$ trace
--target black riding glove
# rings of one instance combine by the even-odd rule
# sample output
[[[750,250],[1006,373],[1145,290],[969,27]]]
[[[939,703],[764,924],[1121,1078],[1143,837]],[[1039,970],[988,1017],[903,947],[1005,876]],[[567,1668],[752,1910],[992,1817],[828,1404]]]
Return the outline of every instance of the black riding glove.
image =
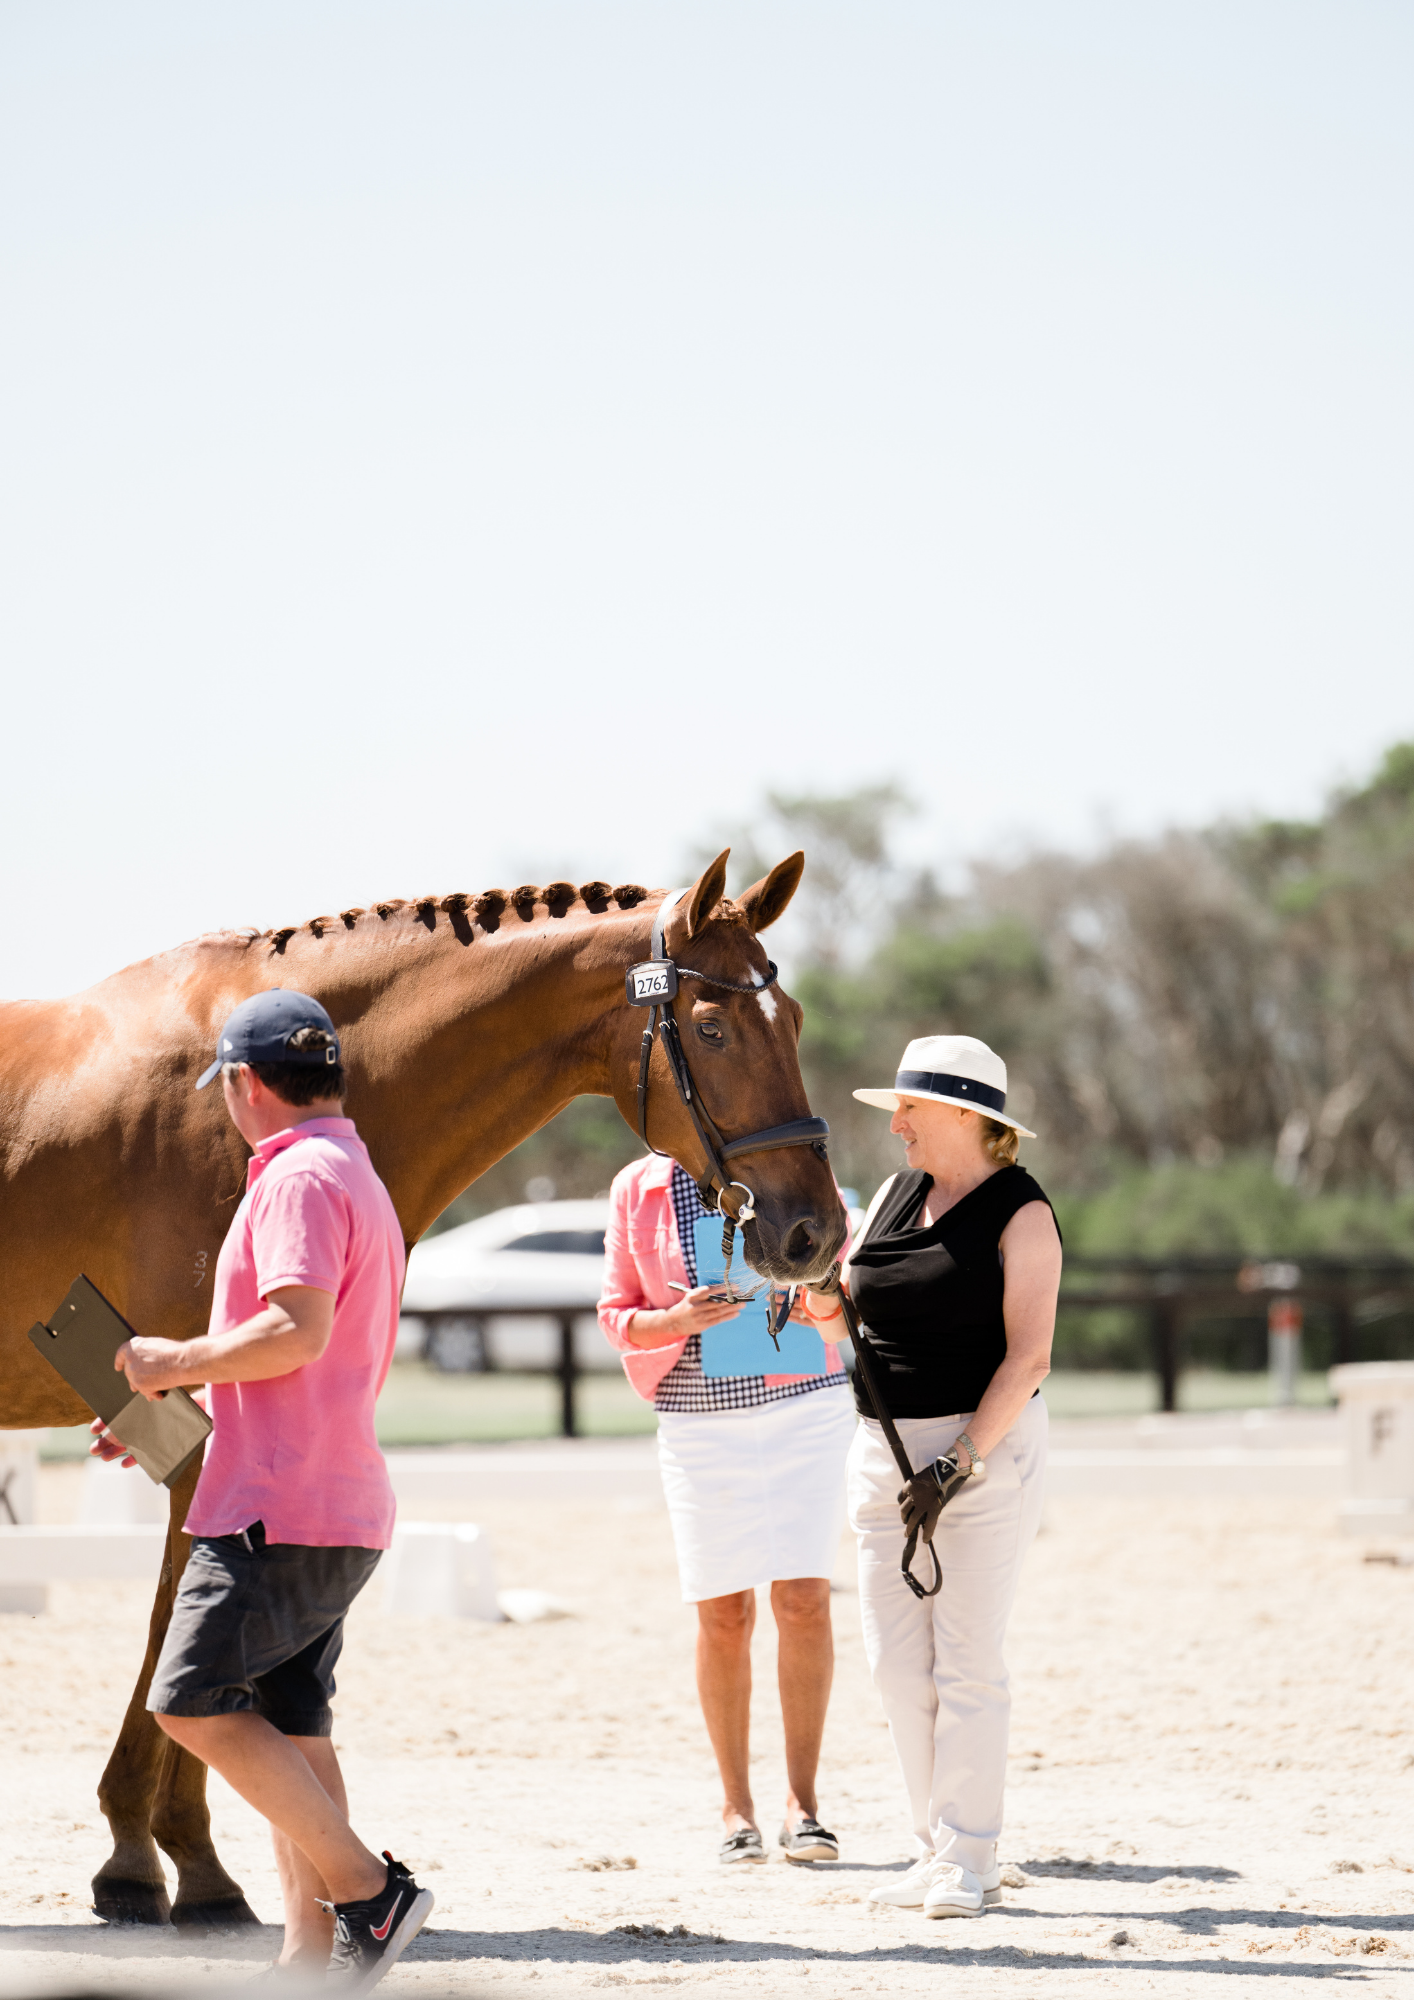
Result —
[[[923,1542],[931,1543],[937,1522],[942,1510],[972,1474],[960,1470],[957,1456],[955,1452],[939,1457],[929,1466],[914,1475],[897,1496],[905,1534],[911,1535],[916,1531]]]

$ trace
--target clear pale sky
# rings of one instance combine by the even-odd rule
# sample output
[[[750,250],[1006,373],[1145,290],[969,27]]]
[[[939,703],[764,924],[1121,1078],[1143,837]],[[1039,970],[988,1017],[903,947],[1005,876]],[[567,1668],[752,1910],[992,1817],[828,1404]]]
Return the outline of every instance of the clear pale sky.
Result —
[[[63,993],[203,928],[294,922],[353,901],[564,876],[666,881],[703,826],[747,811],[766,785],[837,790],[896,775],[926,808],[911,837],[934,861],[1250,811],[1302,814],[1414,727],[1411,563],[1414,14],[1392,0],[1052,0],[570,4],[421,0],[10,0],[0,13],[0,366],[0,655],[4,716],[2,993]]]

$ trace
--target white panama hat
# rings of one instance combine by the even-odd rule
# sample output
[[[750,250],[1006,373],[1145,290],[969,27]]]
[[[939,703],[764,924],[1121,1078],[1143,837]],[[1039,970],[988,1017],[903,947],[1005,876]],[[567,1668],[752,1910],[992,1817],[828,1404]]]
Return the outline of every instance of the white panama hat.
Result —
[[[891,1112],[897,1109],[900,1095],[933,1100],[977,1111],[1016,1130],[1023,1137],[1034,1138],[1038,1136],[1005,1111],[1007,1080],[1006,1065],[987,1044],[968,1036],[933,1036],[915,1039],[907,1045],[892,1089],[854,1089],[855,1099]]]

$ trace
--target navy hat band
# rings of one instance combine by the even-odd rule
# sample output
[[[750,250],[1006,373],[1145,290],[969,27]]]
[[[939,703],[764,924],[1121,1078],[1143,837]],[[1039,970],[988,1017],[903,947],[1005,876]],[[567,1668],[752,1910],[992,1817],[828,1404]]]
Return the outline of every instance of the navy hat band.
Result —
[[[905,1094],[922,1094],[969,1099],[985,1109],[1001,1113],[1005,1111],[1006,1097],[1005,1092],[977,1080],[948,1074],[908,1070],[900,1070],[896,1075],[895,1091]]]

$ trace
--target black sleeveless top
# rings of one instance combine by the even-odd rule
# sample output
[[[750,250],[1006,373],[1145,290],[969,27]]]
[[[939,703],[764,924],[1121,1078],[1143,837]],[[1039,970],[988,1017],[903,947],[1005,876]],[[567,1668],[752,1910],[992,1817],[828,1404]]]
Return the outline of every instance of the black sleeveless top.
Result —
[[[893,1418],[928,1418],[975,1411],[1006,1351],[1000,1236],[1013,1215],[1029,1202],[1048,1199],[1024,1168],[1013,1164],[994,1173],[925,1229],[918,1222],[933,1177],[920,1170],[899,1172],[883,1200],[863,1244],[850,1258],[850,1292],[869,1336],[873,1376]],[[855,1403],[862,1416],[875,1415],[856,1373]]]

